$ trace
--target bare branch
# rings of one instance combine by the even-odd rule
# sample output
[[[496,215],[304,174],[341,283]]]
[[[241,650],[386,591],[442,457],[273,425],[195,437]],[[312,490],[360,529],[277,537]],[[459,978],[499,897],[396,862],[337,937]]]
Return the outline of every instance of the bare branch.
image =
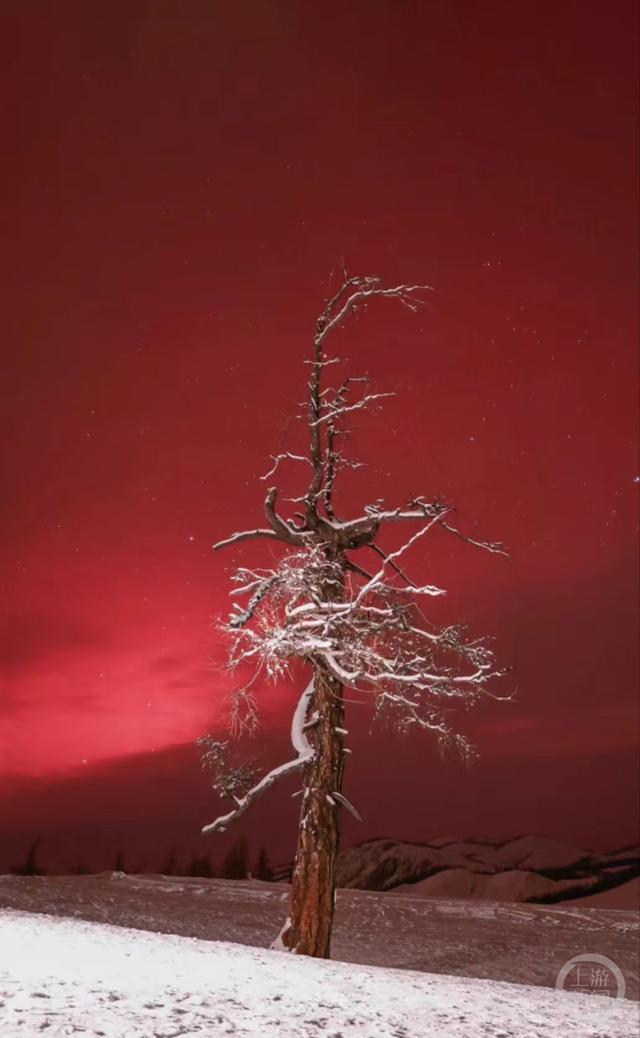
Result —
[[[347,460],[336,447],[336,439],[338,435],[337,420],[338,414],[334,413],[329,419],[326,437],[324,486],[322,493],[325,511],[331,520],[335,520],[335,514],[333,508],[333,496],[336,477],[339,465],[355,468],[361,467],[361,463]],[[333,404],[338,408],[344,405],[349,388],[355,382],[369,382],[367,377],[356,378],[347,377],[335,394]]]
[[[437,500],[427,501],[421,498],[414,499],[408,508],[398,508],[386,510],[377,505],[369,505],[364,508],[365,515],[348,522],[337,523],[332,521],[342,545],[350,549],[368,545],[381,554],[380,548],[372,542],[382,524],[397,521],[415,521],[426,518],[435,519],[442,528],[465,542],[490,552],[508,557],[508,553],[503,543],[483,541],[465,534],[444,520],[444,516],[452,510],[451,506]],[[405,576],[399,569],[400,575]]]
[[[341,793],[333,789],[331,796],[349,811],[358,821],[362,821],[362,817],[348,799]]]
[[[307,492],[307,526],[312,529],[317,526],[319,497],[323,498],[327,514],[333,518],[332,498],[336,469],[335,441],[336,429],[335,420],[352,412],[362,410],[377,400],[392,394],[368,394],[358,402],[351,404],[345,403],[344,392],[338,391],[333,401],[328,401],[321,385],[323,370],[332,361],[324,356],[323,344],[330,333],[342,324],[358,306],[374,297],[396,298],[413,309],[421,301],[417,293],[422,290],[428,290],[429,286],[403,285],[385,288],[380,277],[349,277],[344,269],[344,281],[333,297],[328,300],[316,323],[312,372],[309,388],[309,411],[310,451],[313,476]],[[320,425],[329,424],[326,450],[324,452]]]
[[[225,815],[221,816],[202,828],[201,832],[224,832],[229,825],[248,810],[250,806],[280,779],[301,769],[313,756],[313,749],[304,732],[307,713],[313,692],[313,682],[311,681],[302,694],[293,716],[291,735],[292,744],[297,753],[295,758],[273,769],[240,798],[235,800],[235,807]]]
[[[217,832],[224,832],[229,825],[243,815],[256,800],[280,779],[301,769],[306,764],[306,759],[296,758],[270,771],[257,785],[250,790],[237,802],[236,807],[226,814],[219,817],[213,822],[201,828],[202,833]]]
[[[413,500],[409,509],[397,509],[390,511],[383,511],[374,506],[368,507],[364,510],[380,523],[395,520],[417,519],[423,516],[439,516],[439,525],[465,542],[493,553],[501,554],[508,557],[508,553],[502,543],[482,541],[465,534],[445,521],[443,517],[452,508],[438,501],[428,502],[419,497]]]
[[[416,304],[424,302],[414,293],[433,290],[429,285],[401,285],[386,289],[382,287],[381,279],[376,277],[349,278],[326,308],[318,322],[316,340],[321,345],[331,332],[341,325],[360,303],[365,302],[373,297],[388,298],[396,298],[415,310]],[[355,289],[347,295],[349,288]],[[341,308],[337,309],[339,303]],[[343,301],[346,294],[347,298]]]
[[[280,540],[290,544],[299,545],[304,544],[304,539],[301,533],[297,531],[287,522],[278,515],[276,510],[277,488],[272,486],[267,493],[264,506],[265,515],[274,533]]]
[[[346,561],[346,567],[348,571],[353,573],[367,580],[372,580],[372,574],[367,571],[351,560],[347,558]]]
[[[414,582],[393,559],[389,559],[388,554],[383,551],[377,544],[373,543],[367,546],[374,551],[390,565],[394,572],[398,574],[406,583],[412,589],[417,586]]]
[[[385,556],[381,569],[372,578],[360,591],[356,600],[360,600],[380,583],[384,576],[385,571],[388,566],[392,565],[394,561],[408,550],[415,542],[426,534],[439,519],[435,516],[432,520],[419,530],[407,541],[399,548]],[[441,595],[446,593],[444,590],[430,585],[426,585],[422,587],[412,587],[413,593],[421,593],[433,595]]]
[[[277,471],[280,462],[284,460],[291,460],[303,462],[310,465],[312,464],[309,458],[302,455],[298,455],[288,452],[284,452],[272,457],[273,464],[270,470],[259,478],[263,481],[267,479]]]
[[[245,609],[241,609],[236,605],[237,612],[231,615],[229,622],[230,627],[235,628],[241,627],[248,623],[254,616],[256,611],[269,593],[277,584],[277,574],[273,573],[271,575],[255,582],[247,587],[235,589],[231,594],[236,594],[244,592],[255,587],[255,591]]]
[[[252,530],[235,533],[228,538],[224,540],[217,542],[213,545],[213,549],[217,550],[249,539],[258,538],[278,539],[276,535],[272,529],[257,528]]]
[[[343,416],[354,411],[366,409],[372,403],[377,400],[394,396],[396,394],[388,391],[381,393],[376,393],[366,394],[362,399],[351,405],[344,404],[339,406],[332,404],[320,405],[329,409],[326,413],[316,418],[312,424],[319,425],[323,423]]]
[[[231,759],[231,748],[228,740],[220,740],[207,733],[195,741],[201,750],[201,762],[203,769],[207,769],[213,772],[213,789],[222,796],[235,801],[247,791],[254,782],[255,770],[252,763],[233,763]]]
[[[499,542],[486,542],[475,539],[463,533],[440,519],[439,523],[444,529],[453,534],[462,540],[472,545],[496,554],[500,554],[506,557],[510,556],[504,545]]]

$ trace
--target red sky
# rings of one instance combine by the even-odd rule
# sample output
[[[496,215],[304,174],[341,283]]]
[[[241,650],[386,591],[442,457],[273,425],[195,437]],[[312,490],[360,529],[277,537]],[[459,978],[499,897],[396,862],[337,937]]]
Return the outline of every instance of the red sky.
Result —
[[[412,560],[416,573],[449,589],[448,613],[496,636],[501,659],[515,668],[516,703],[487,705],[462,721],[483,758],[473,773],[440,761],[425,739],[403,743],[355,718],[352,777],[366,823],[346,836],[540,832],[592,844],[630,841],[636,827],[637,549],[637,217],[635,5],[360,2],[348,4],[115,2],[106,6],[46,2],[7,5],[5,73],[14,116],[5,133],[4,189],[11,201],[3,389],[2,593],[0,639],[0,784],[9,837],[69,833],[81,843],[95,839],[95,793],[110,812],[102,838],[116,844],[144,826],[149,846],[191,837],[218,809],[189,746],[204,728],[216,726],[228,680],[219,670],[224,650],[211,621],[225,611],[229,566],[256,553],[213,555],[212,541],[259,520],[269,454],[292,442],[313,324],[341,256],[353,271],[434,285],[431,306],[417,315],[383,303],[343,334],[338,349],[381,388],[397,391],[379,419],[356,426],[353,452],[369,463],[350,494],[355,505],[383,496],[391,503],[419,493],[453,499],[467,528],[509,544],[509,561],[436,539]],[[288,854],[295,816],[279,797],[258,807],[248,827]],[[296,689],[264,692],[265,764],[287,751],[279,735]]]

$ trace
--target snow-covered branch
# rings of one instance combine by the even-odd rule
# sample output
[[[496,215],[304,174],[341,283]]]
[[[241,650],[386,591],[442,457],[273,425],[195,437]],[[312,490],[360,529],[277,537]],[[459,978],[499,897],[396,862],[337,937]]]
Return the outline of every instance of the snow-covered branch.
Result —
[[[291,729],[291,741],[297,755],[291,760],[273,769],[239,798],[234,797],[235,805],[233,809],[202,828],[202,833],[217,832],[224,832],[230,824],[245,813],[251,805],[279,780],[303,768],[313,755],[313,749],[305,733],[308,711],[313,692],[313,681],[310,681],[301,696],[294,712]]]
[[[414,544],[427,533],[438,520],[438,516],[435,516],[395,551],[385,555],[382,566],[378,571],[359,591],[357,601],[361,600],[381,583],[389,566],[390,566]],[[434,596],[446,594],[444,590],[431,585],[425,585],[421,587],[413,586],[412,590],[414,594],[425,594]]]
[[[278,491],[275,485],[268,490],[264,505],[265,515],[274,533],[278,539],[287,543],[297,545],[304,543],[304,536],[298,531],[287,521],[280,517],[276,510],[276,503]]]
[[[310,457],[313,473],[307,492],[307,526],[312,529],[318,526],[318,502],[322,499],[328,518],[334,518],[332,498],[337,467],[336,440],[339,422],[354,412],[364,410],[391,393],[367,393],[358,401],[349,401],[346,394],[355,382],[367,382],[368,378],[347,378],[339,389],[334,391],[322,385],[325,368],[333,361],[325,356],[324,345],[330,334],[345,323],[349,315],[375,298],[394,298],[414,309],[421,301],[420,292],[430,289],[425,285],[401,285],[386,287],[380,277],[349,277],[345,269],[342,284],[333,297],[326,302],[324,310],[316,321],[312,367],[309,389],[308,423],[310,436]]]
[[[327,421],[331,421],[350,413],[356,411],[365,409],[372,403],[378,400],[394,396],[394,393],[386,392],[366,394],[363,398],[352,404],[345,404],[337,405],[330,403],[322,405],[324,412],[319,417],[315,419],[313,424],[317,426]]]
[[[257,538],[266,538],[274,540],[278,538],[272,529],[258,528],[236,533],[225,539],[214,543],[213,549],[216,550],[247,540]]]
[[[281,461],[288,460],[303,462],[310,465],[312,464],[308,457],[301,455],[297,455],[290,452],[284,452],[272,457],[273,464],[270,470],[259,478],[264,481],[275,474]]]
[[[354,569],[342,571],[340,562],[329,560],[321,546],[309,546],[284,556],[274,570],[259,574],[243,569],[238,574],[239,587],[234,592],[251,594],[252,614],[250,622],[233,613],[227,628],[232,639],[231,664],[235,667],[250,664],[260,668],[265,677],[276,681],[289,672],[293,660],[303,661],[349,687],[395,706],[397,715],[403,708],[411,723],[454,737],[448,714],[451,705],[474,703],[481,695],[491,695],[489,685],[504,674],[495,664],[492,650],[481,640],[467,640],[462,626],[433,629],[426,625],[414,601],[421,596],[432,598],[444,595],[444,589],[429,584],[395,585],[395,561],[422,538],[439,518],[434,516],[393,552],[385,555],[378,571],[371,575]],[[339,596],[331,588],[342,588]]]
[[[444,521],[440,520],[440,524],[442,528],[453,534],[465,542],[488,551],[491,553],[498,554],[508,557],[508,553],[504,545],[500,542],[488,542],[479,540],[471,537],[463,533]]]
[[[344,322],[349,315],[361,305],[366,303],[374,297],[385,298],[396,298],[413,310],[424,302],[417,293],[433,290],[427,285],[400,285],[386,289],[380,277],[354,277],[347,278],[339,291],[327,305],[317,322],[316,342],[322,344],[331,333]]]

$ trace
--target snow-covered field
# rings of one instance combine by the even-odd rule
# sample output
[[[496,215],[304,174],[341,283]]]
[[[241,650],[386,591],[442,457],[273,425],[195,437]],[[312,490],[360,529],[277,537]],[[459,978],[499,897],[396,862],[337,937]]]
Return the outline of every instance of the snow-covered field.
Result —
[[[431,973],[552,987],[562,965],[576,954],[591,952],[609,957],[624,972],[627,998],[638,998],[639,948],[639,918],[637,912],[585,907],[580,903],[550,906],[420,896],[410,897],[408,891],[391,892],[340,890],[337,895],[336,920],[332,950],[333,959],[364,965],[417,970]],[[286,915],[289,889],[286,884],[110,873],[92,876],[0,877],[0,908],[110,923],[131,928],[267,948],[279,931]]]
[[[637,1007],[633,1002],[555,991],[536,987],[313,960],[245,946],[140,931],[70,919],[3,910],[0,915],[0,1032],[3,1038],[27,1038],[45,1033],[50,1038],[75,1034],[89,1038],[177,1038],[196,1034],[210,1038],[225,1035],[295,1038],[507,1038],[628,1038],[637,1033]]]

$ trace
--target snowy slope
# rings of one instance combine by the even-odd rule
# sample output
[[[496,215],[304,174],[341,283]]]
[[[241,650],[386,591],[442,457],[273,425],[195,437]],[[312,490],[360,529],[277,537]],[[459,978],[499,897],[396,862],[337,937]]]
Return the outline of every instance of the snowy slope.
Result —
[[[23,1038],[44,1032],[50,1038],[73,1034],[111,1038],[177,1038],[182,1035],[300,1038],[316,1035],[331,1038],[473,1038],[627,1038],[635,1032],[637,1007],[629,1002],[523,986],[317,961],[229,944],[116,928],[108,925],[7,911],[0,913],[0,1006],[2,1038]]]
[[[611,958],[625,974],[628,998],[638,998],[639,951],[638,938],[640,923],[638,912],[583,907],[580,902],[568,906],[545,906],[485,900],[427,896],[413,887],[388,893],[354,890],[338,890],[332,947],[334,959],[366,965],[552,987],[562,964],[579,952],[594,951]],[[290,891],[284,884],[141,875],[107,874],[94,876],[0,877],[0,909],[69,917],[213,941],[222,941],[267,948],[283,925]],[[504,873],[492,877],[480,876],[476,879],[503,881]]]
[[[529,835],[501,842],[484,839],[459,840],[452,837],[437,837],[420,844],[381,838],[372,839],[343,850],[338,859],[337,879],[339,887],[378,890],[407,889],[409,885],[429,896],[472,897],[511,901],[552,903],[605,890],[627,882],[640,874],[640,848],[630,847],[611,853],[589,851],[540,837]]]
[[[507,870],[490,875],[480,874],[464,869],[445,869],[415,883],[405,884],[392,888],[391,893],[413,896],[481,898],[486,900],[512,902],[533,902],[558,901],[560,893],[575,897],[576,883],[572,880],[552,880],[535,872],[516,869]],[[577,888],[581,891],[589,888],[586,884]]]

